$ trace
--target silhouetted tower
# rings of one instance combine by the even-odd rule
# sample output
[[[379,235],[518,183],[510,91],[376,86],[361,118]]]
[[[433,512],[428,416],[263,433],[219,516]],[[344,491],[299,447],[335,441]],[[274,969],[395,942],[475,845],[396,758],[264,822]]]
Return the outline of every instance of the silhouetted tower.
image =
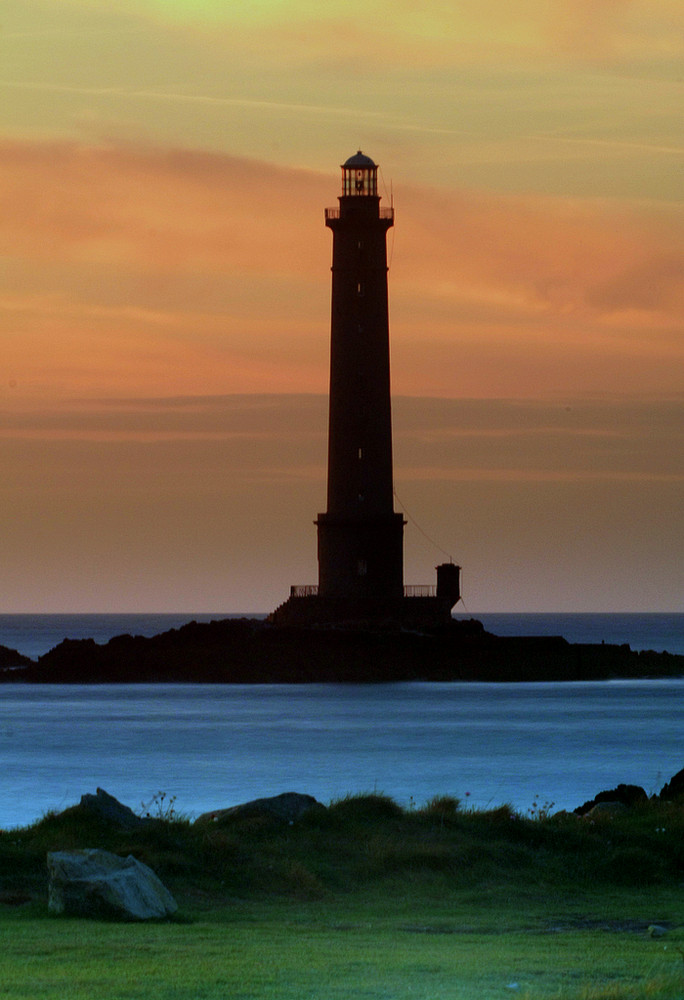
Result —
[[[386,234],[393,225],[393,208],[380,208],[376,163],[359,151],[342,165],[342,192],[337,209],[326,209],[325,220],[333,235],[327,511],[318,515],[319,595],[323,598],[403,599],[403,516],[393,508],[393,481]]]
[[[333,235],[327,510],[317,518],[319,585],[292,585],[289,598],[269,615],[270,623],[287,626],[355,625],[362,628],[393,624],[403,627],[449,626],[452,608],[460,598],[460,568],[452,563],[437,566],[437,585],[403,586],[403,515],[394,511],[386,236],[394,221],[393,207],[381,209],[377,186],[377,165],[359,150],[342,165],[342,190],[338,208],[326,209],[325,220]]]

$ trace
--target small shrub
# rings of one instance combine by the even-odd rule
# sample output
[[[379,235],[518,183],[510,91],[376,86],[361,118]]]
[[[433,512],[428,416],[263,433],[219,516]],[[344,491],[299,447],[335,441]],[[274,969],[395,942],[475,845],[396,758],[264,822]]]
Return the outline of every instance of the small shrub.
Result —
[[[540,796],[536,796],[535,800],[527,811],[530,818],[537,821],[544,821],[552,815],[552,811],[555,806],[555,802],[546,800],[542,801]]]
[[[145,818],[149,818],[161,820],[165,822],[173,822],[179,819],[179,815],[175,809],[176,795],[168,796],[164,791],[158,791],[148,803],[141,803],[139,815]]]

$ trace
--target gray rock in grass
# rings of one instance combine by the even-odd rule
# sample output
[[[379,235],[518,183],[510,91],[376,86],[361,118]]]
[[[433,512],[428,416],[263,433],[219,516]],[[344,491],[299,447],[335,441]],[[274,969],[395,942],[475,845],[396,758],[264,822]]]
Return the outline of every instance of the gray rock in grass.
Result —
[[[139,921],[168,918],[178,910],[175,900],[152,870],[132,856],[122,858],[109,852],[97,849],[54,852],[48,853],[49,889],[48,910],[55,914]]]
[[[626,812],[628,807],[623,803],[619,801],[602,801],[596,803],[589,811],[584,814],[584,818],[594,819],[597,817],[612,816],[621,813]]]
[[[287,792],[276,796],[258,799],[245,803],[224,809],[219,809],[204,813],[197,818],[194,822],[200,825],[220,824],[234,820],[262,815],[287,823],[294,823],[306,812],[314,808],[322,810],[326,807],[310,795],[293,792]]]

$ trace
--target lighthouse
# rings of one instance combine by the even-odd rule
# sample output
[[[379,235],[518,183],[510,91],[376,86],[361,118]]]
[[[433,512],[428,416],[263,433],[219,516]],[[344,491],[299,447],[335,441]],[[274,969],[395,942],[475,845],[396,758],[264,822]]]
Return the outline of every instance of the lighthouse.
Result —
[[[319,585],[291,586],[290,598],[269,616],[274,624],[395,623],[402,625],[445,625],[460,594],[460,568],[452,563],[437,566],[437,585],[403,587],[403,514],[394,511],[388,289],[387,233],[394,224],[394,206],[381,207],[377,181],[378,165],[360,149],[342,164],[342,188],[337,207],[325,209],[325,223],[332,233],[332,267],[327,494],[327,509],[317,516]]]
[[[333,236],[328,451],[327,510],[317,517],[320,597],[399,599],[403,596],[403,515],[394,512],[386,235],[394,220],[393,207],[381,208],[377,187],[377,165],[359,150],[342,165],[342,190],[338,208],[328,208],[324,219]]]

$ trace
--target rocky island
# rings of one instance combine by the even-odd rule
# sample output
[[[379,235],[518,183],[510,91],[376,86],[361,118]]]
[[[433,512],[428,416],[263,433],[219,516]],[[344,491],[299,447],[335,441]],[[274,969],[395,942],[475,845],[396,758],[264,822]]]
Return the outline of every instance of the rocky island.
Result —
[[[120,635],[101,645],[91,639],[65,640],[35,661],[0,646],[0,681],[30,683],[375,683],[409,681],[488,681],[492,682],[565,681],[684,676],[684,656],[664,652],[632,650],[629,645],[570,643],[562,637],[500,637],[486,631],[478,620],[453,620],[445,626],[409,631],[391,623],[369,627],[281,627],[262,620],[243,618],[190,623],[151,637]]]

